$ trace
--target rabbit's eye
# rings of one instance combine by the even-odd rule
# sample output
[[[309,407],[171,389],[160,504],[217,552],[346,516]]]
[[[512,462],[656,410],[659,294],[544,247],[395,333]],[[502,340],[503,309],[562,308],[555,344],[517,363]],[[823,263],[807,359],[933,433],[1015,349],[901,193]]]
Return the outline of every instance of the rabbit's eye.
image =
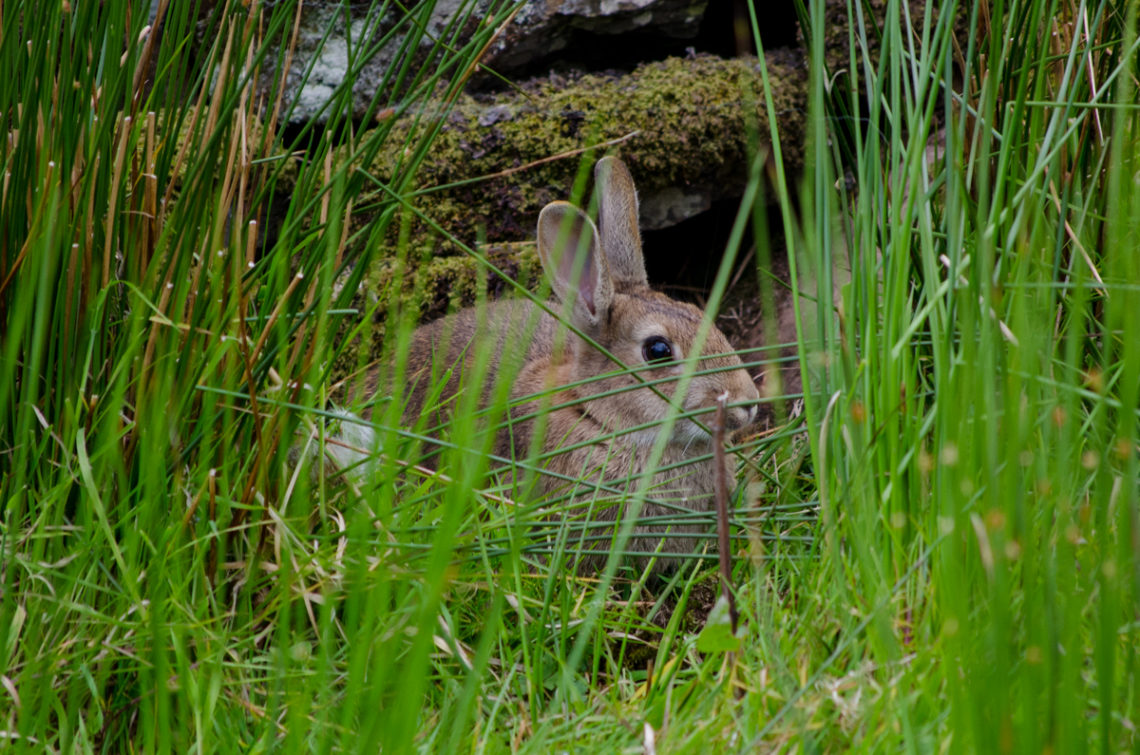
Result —
[[[669,341],[662,337],[658,336],[654,336],[645,340],[642,347],[642,353],[646,362],[659,362],[669,360],[673,358],[673,349]]]

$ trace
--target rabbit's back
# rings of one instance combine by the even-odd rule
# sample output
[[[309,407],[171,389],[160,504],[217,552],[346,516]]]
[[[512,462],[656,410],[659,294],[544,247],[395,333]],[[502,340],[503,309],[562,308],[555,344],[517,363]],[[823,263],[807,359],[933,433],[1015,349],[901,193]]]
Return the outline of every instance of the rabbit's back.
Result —
[[[400,384],[404,400],[403,423],[412,427],[426,411],[429,428],[445,424],[467,391],[478,390],[477,409],[485,408],[491,401],[495,390],[502,380],[512,380],[527,364],[549,356],[555,320],[530,300],[501,300],[479,308],[465,309],[418,328],[413,332],[403,378],[374,379],[371,391],[392,393],[396,383]],[[480,377],[480,385],[473,384]]]

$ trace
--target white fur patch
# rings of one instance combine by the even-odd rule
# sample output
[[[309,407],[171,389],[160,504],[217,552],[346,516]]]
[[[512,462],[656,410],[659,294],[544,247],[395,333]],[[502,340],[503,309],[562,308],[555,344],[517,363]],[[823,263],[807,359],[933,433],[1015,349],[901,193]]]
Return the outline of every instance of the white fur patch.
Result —
[[[671,437],[669,442],[674,445],[686,445],[696,442],[707,442],[711,436],[691,421],[687,419],[678,419],[674,425]],[[629,440],[637,446],[643,448],[651,448],[657,440],[660,432],[658,428],[650,428],[630,433],[621,437]]]
[[[354,480],[361,481],[367,477],[370,466],[368,461],[375,452],[376,435],[371,425],[360,417],[344,409],[337,409],[333,412],[340,417],[339,427],[334,435],[330,436],[325,446],[326,454],[340,470],[345,470]]]
[[[705,442],[711,439],[710,434],[690,420],[686,419],[684,420],[679,420],[674,429],[673,438],[675,443],[689,444],[695,442]]]

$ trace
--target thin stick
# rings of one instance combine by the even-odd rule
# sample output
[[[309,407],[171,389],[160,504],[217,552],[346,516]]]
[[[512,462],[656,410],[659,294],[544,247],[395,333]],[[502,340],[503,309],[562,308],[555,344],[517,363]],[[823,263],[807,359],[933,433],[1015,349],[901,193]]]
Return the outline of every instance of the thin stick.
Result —
[[[537,167],[544,164],[578,155],[593,150],[602,149],[622,143],[642,134],[640,130],[635,130],[622,136],[594,144],[541,158],[526,164],[506,169],[498,172],[452,182],[444,185],[430,187],[411,192],[408,196],[418,196],[475,183],[488,181],[505,177]]]
[[[712,425],[715,472],[714,487],[717,518],[718,549],[719,557],[722,595],[728,604],[732,633],[735,637],[738,625],[738,613],[733,592],[730,588],[731,582],[731,559],[729,535],[727,465],[725,449],[725,416],[728,393],[726,392],[716,398],[716,409]]]

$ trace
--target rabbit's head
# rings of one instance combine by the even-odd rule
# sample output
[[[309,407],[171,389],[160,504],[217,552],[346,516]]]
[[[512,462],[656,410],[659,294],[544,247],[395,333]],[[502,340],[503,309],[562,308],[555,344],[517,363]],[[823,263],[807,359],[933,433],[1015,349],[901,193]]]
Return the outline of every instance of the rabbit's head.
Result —
[[[678,381],[695,352],[704,317],[701,311],[691,304],[679,302],[649,288],[641,248],[636,190],[628,169],[620,160],[608,156],[597,163],[595,175],[599,200],[599,231],[586,214],[567,202],[554,202],[543,209],[538,222],[538,248],[543,265],[572,325],[604,349],[618,362],[580,338],[568,337],[561,362],[568,370],[571,383],[597,378],[574,389],[579,395],[590,396],[583,409],[612,431],[647,426],[629,436],[636,442],[650,444],[657,435],[656,423],[668,416],[669,403],[653,390],[677,402],[684,413],[701,414],[676,421],[670,441],[683,444],[707,440],[716,398],[727,392],[730,407],[726,415],[727,430],[738,430],[755,420],[758,390],[722,333],[709,323],[694,375],[682,400],[674,400]],[[622,364],[637,374],[618,373]]]

